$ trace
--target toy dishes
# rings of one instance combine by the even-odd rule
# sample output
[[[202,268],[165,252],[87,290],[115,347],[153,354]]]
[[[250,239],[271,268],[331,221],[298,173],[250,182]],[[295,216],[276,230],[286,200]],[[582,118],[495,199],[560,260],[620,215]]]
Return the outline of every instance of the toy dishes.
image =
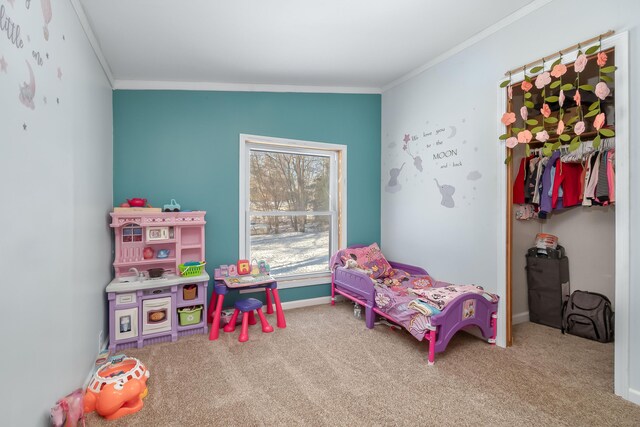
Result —
[[[131,199],[127,199],[127,201],[130,207],[142,207],[146,206],[147,200],[148,199],[142,198],[133,198]]]
[[[148,272],[150,278],[157,278],[162,277],[165,271],[163,268],[152,268],[146,271]]]
[[[143,251],[143,258],[146,260],[151,259],[154,257],[154,253],[155,253],[154,249],[150,247],[145,247]]]
[[[159,249],[156,256],[158,258],[168,258],[170,251],[169,249]]]

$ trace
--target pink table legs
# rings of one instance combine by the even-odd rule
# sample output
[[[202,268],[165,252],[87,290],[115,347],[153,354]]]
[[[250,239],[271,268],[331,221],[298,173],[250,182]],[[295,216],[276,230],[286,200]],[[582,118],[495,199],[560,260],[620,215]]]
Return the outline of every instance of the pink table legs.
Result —
[[[272,291],[273,296],[276,307],[277,325],[277,327],[282,328],[286,328],[286,323],[281,304],[280,299],[278,294],[278,290],[274,288]]]
[[[209,340],[214,340],[218,339],[219,335],[219,329],[221,313],[223,304],[224,296],[223,294],[217,296],[216,304],[216,308],[214,313],[214,317],[210,333]]]
[[[273,314],[273,309],[271,295],[271,289],[269,288],[265,288],[266,298],[266,313],[269,314]]]

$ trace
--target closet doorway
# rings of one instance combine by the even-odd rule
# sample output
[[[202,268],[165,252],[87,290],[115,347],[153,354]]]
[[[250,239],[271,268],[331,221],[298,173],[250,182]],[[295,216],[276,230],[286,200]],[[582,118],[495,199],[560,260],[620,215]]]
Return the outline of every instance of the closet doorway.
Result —
[[[615,151],[616,155],[615,186],[615,206],[590,208],[578,206],[553,214],[547,220],[516,221],[513,202],[513,186],[522,158],[526,155],[523,143],[512,149],[499,150],[499,164],[498,169],[500,222],[498,232],[498,252],[505,255],[498,258],[498,292],[502,297],[499,318],[498,345],[509,346],[518,338],[513,336],[513,324],[528,320],[526,291],[525,255],[528,248],[534,246],[534,239],[537,233],[543,232],[558,235],[560,245],[572,247],[572,252],[567,251],[570,260],[571,276],[571,292],[578,289],[598,291],[609,295],[615,308],[614,389],[616,394],[628,399],[629,395],[628,377],[629,373],[629,225],[630,219],[629,188],[629,108],[628,33],[624,32],[602,40],[601,51],[608,51],[615,60],[615,104],[607,115],[615,115]],[[499,89],[499,119],[510,102],[518,102],[516,91],[513,92],[513,99],[509,100],[505,89]],[[604,250],[599,269],[584,254],[599,250]],[[596,236],[581,232],[583,224],[598,223]],[[577,56],[577,48],[572,52],[563,51],[563,63],[573,63]],[[524,80],[524,71],[511,76],[512,83]],[[603,289],[599,280],[609,280],[609,289]],[[500,135],[504,133],[504,126],[499,122],[498,131]],[[597,247],[586,247],[589,243]],[[590,139],[585,135],[584,141]]]

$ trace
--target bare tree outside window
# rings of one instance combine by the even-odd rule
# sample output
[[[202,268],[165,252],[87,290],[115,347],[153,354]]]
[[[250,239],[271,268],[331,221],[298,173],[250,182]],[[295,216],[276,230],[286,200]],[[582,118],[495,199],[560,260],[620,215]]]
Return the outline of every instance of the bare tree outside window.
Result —
[[[249,196],[251,251],[252,258],[268,260],[275,275],[289,275],[315,273],[327,271],[330,254],[330,241],[332,221],[330,186],[331,174],[331,158],[327,156],[257,150],[251,150],[249,162],[250,171]]]

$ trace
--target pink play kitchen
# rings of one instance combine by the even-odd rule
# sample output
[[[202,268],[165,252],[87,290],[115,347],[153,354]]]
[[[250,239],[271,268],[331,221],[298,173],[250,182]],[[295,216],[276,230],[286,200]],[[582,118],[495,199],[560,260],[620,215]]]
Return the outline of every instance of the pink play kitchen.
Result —
[[[128,348],[140,348],[147,344],[168,341],[176,341],[180,336],[207,333],[206,314],[206,299],[209,277],[204,269],[205,251],[204,231],[205,221],[203,211],[183,212],[162,212],[158,209],[144,208],[146,199],[130,199],[130,209],[117,209],[111,215],[111,223],[115,236],[115,255],[113,265],[116,276],[106,288],[109,304],[109,323],[110,343],[109,348],[112,352]]]

